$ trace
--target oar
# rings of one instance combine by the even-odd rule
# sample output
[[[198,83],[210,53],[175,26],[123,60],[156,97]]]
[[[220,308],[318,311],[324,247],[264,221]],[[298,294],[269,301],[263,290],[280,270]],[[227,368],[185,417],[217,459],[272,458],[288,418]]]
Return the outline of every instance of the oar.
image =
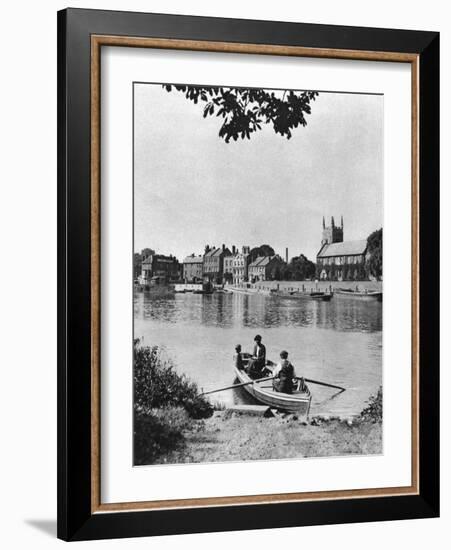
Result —
[[[271,377],[268,377],[252,380],[248,382],[241,383],[228,386],[213,390],[205,392],[202,393],[198,395],[199,397],[205,395],[214,393],[244,386],[251,384],[255,382],[261,382],[273,379],[273,376],[269,376]]]
[[[344,391],[347,389],[342,387],[319,381],[307,378],[305,378],[303,379],[307,382],[316,384],[336,389],[343,391]],[[296,377],[296,379],[300,379],[302,377]]]

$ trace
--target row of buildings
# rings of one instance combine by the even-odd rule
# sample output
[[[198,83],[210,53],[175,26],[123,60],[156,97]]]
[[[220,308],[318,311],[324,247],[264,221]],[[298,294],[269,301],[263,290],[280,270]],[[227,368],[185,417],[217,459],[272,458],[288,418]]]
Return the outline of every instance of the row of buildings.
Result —
[[[243,246],[240,251],[235,245],[230,249],[224,245],[218,248],[207,245],[205,249],[204,255],[190,255],[183,260],[183,279],[187,282],[209,281],[215,284],[240,284],[247,281],[257,281],[272,280],[278,278],[281,268],[285,263],[279,255],[253,257],[249,246]]]
[[[153,253],[146,256],[143,251],[141,274],[139,278],[140,284],[148,284],[162,280],[169,282],[183,281],[191,283],[208,281],[214,284],[240,284],[247,281],[254,282],[280,279],[287,270],[288,256],[285,261],[278,255],[255,256],[249,246],[243,246],[240,251],[235,245],[230,249],[224,244],[220,247],[211,247],[207,244],[203,255],[192,254],[184,259],[181,264],[173,255],[167,256]],[[333,216],[328,227],[323,217],[322,237],[321,245],[316,258],[316,277],[321,280],[360,280],[366,277],[364,266],[368,255],[367,248],[367,240],[344,241],[343,216],[340,225],[336,225]]]

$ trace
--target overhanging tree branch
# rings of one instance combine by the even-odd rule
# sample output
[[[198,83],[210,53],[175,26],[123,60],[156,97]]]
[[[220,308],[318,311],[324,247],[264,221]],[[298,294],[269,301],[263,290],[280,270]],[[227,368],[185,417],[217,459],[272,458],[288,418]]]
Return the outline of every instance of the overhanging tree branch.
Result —
[[[262,89],[224,87],[208,87],[164,84],[163,88],[169,92],[175,90],[184,94],[186,99],[196,104],[200,102],[206,103],[203,109],[203,117],[211,116],[222,117],[223,121],[218,135],[228,143],[232,140],[250,138],[251,134],[261,130],[263,124],[271,124],[275,133],[290,139],[292,135],[292,131],[300,125],[305,127],[307,123],[305,116],[312,113],[310,104],[319,94],[315,91],[295,91],[291,90],[271,91],[266,91]]]

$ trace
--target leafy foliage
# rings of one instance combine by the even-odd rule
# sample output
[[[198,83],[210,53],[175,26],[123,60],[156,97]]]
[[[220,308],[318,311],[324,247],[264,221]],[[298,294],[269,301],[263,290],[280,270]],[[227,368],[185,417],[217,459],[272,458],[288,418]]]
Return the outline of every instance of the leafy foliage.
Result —
[[[326,265],[317,264],[316,271],[316,278],[320,280],[322,271],[325,270],[327,274],[327,280],[334,281],[338,281],[338,269],[341,269],[341,279],[344,281],[359,281],[367,279],[365,267],[364,263],[348,263],[338,267],[334,264]]]
[[[379,281],[383,274],[383,230],[381,229],[377,230],[370,234],[367,240],[367,247],[368,257],[365,264],[365,268],[368,276],[373,276]]]
[[[288,277],[292,280],[302,281],[303,280],[309,279],[315,276],[316,266],[313,262],[308,259],[303,253],[298,256],[292,258],[289,264],[288,269]]]
[[[192,418],[205,418],[212,415],[213,409],[209,402],[203,397],[198,397],[198,391],[197,386],[183,375],[176,373],[171,362],[165,358],[157,346],[151,348],[138,345],[140,340],[135,340],[134,345],[134,408],[137,413],[151,414],[155,408],[172,406],[184,408]]]
[[[383,414],[383,396],[382,387],[380,387],[376,395],[370,397],[368,406],[364,408],[360,414],[360,420],[365,421],[373,422],[374,423],[378,422],[382,422]]]
[[[265,244],[262,245],[257,247],[252,248],[249,254],[249,259],[248,257],[249,264],[256,260],[259,257],[274,256],[275,252],[273,248],[269,245]]]
[[[222,118],[222,124],[219,131],[219,136],[228,144],[232,138],[236,142],[238,138],[245,139],[250,139],[251,134],[261,130],[263,124],[271,124],[275,133],[290,139],[295,128],[308,125],[304,115],[311,114],[310,102],[315,100],[319,92],[313,91],[295,91],[291,90],[279,91],[268,91],[260,89],[225,87],[210,87],[166,84],[162,87],[169,92],[175,90],[184,94],[186,99],[196,104],[203,103],[203,117],[214,116]]]

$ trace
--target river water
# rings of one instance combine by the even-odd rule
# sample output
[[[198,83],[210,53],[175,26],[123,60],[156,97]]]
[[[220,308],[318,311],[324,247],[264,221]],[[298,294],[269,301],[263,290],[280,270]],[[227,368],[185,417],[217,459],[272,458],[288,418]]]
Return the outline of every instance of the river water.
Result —
[[[178,372],[185,374],[206,391],[229,385],[234,382],[232,363],[235,344],[241,344],[244,351],[252,351],[254,335],[260,334],[267,349],[267,358],[278,362],[280,350],[286,349],[298,375],[345,387],[346,391],[336,395],[333,390],[310,384],[313,397],[310,415],[327,414],[347,417],[360,412],[371,394],[375,393],[382,382],[382,303],[335,295],[330,302],[280,298],[260,294],[248,295],[239,293],[203,295],[143,292],[134,295],[134,337],[143,339],[143,345],[159,345],[173,361]],[[211,400],[227,405],[250,400],[244,390],[228,390],[210,396]]]

